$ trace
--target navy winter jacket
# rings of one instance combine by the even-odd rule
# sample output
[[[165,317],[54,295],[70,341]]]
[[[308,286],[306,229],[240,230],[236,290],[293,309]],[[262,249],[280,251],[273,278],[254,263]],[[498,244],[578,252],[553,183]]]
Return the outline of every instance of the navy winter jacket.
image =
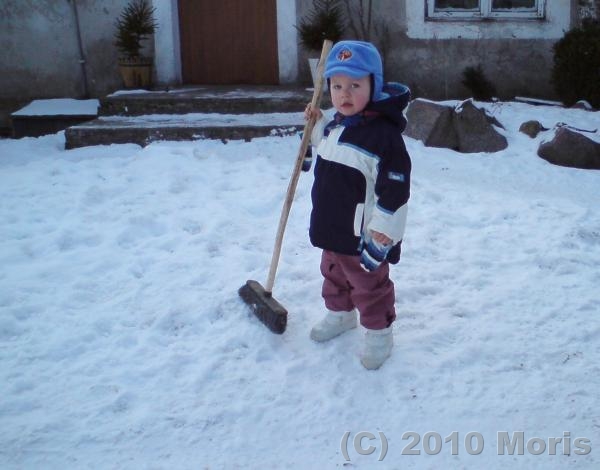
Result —
[[[410,91],[405,85],[390,83],[384,87],[385,98],[368,104],[364,112],[347,118],[338,113],[328,125],[325,118],[318,120],[311,137],[317,151],[312,192],[312,208],[309,231],[311,243],[317,247],[342,254],[359,255],[361,235],[366,230],[374,230],[385,234],[393,240],[394,246],[387,256],[388,262],[397,263],[400,256],[400,246],[404,232],[410,188],[411,162],[402,137],[406,122],[403,112],[410,99]]]

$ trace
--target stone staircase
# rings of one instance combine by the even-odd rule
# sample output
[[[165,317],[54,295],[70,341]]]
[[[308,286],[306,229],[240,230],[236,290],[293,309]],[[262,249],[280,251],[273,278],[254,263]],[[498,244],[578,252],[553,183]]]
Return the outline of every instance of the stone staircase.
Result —
[[[84,146],[117,143],[134,143],[144,146],[158,140],[181,140],[212,139],[231,140],[238,139],[249,140],[253,138],[274,135],[290,135],[304,128],[303,110],[312,97],[312,90],[298,87],[270,86],[251,87],[247,86],[197,86],[158,91],[121,91],[101,99],[97,119],[67,128],[65,132],[65,148],[70,149]],[[323,107],[331,106],[324,95]]]

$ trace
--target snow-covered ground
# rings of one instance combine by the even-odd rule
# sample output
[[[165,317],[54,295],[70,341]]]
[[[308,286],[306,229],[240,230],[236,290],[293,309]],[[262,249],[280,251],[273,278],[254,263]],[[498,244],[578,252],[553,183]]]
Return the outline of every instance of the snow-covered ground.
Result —
[[[364,332],[358,329],[326,344],[315,344],[307,337],[312,324],[322,315],[318,250],[309,245],[307,234],[312,173],[302,174],[286,233],[274,295],[290,311],[287,331],[280,337],[269,332],[238,297],[237,290],[248,279],[265,280],[284,194],[300,140],[295,136],[236,141],[159,142],[143,148],[133,145],[98,146],[64,151],[64,134],[0,142],[0,468],[5,469],[520,469],[595,469],[600,468],[600,172],[552,166],[535,155],[538,145],[551,131],[533,140],[517,131],[521,122],[538,118],[546,128],[560,121],[581,128],[600,128],[600,113],[513,103],[486,105],[505,127],[510,147],[495,154],[460,154],[405,139],[413,161],[412,195],[402,261],[391,272],[396,285],[398,321],[394,324],[395,351],[379,371],[365,371],[358,359]]]

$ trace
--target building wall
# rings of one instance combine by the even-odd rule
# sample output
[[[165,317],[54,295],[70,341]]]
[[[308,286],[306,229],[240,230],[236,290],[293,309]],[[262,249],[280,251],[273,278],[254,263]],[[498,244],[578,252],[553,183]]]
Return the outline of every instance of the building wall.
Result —
[[[370,39],[384,52],[386,80],[403,82],[410,86],[414,96],[425,96],[433,99],[466,98],[470,93],[462,84],[462,73],[466,67],[480,65],[488,79],[495,84],[500,98],[509,98],[521,95],[549,98],[556,98],[550,79],[553,60],[553,44],[576,23],[577,0],[547,0],[545,20],[459,21],[430,21],[425,19],[425,0],[377,0],[373,15]],[[297,0],[299,13],[303,16],[310,8],[313,0]],[[348,0],[354,8],[354,24],[360,23],[357,6],[361,0]],[[308,80],[305,70],[301,69],[303,73],[301,79]],[[348,30],[347,37],[352,38],[357,36]],[[382,32],[388,30],[387,37]]]
[[[0,66],[4,73],[0,74],[0,99],[46,97],[81,97],[86,93],[80,60],[75,17],[73,9],[73,0],[0,0]],[[90,95],[99,96],[117,88],[120,84],[117,62],[117,51],[113,44],[114,22],[127,0],[78,1],[77,5],[88,80],[87,88]]]
[[[177,11],[177,0],[154,0],[155,14],[159,26],[155,34],[154,41],[156,72],[156,82],[162,84],[181,83],[182,78],[181,65],[181,59],[179,37],[179,19]]]
[[[553,62],[553,45],[572,25],[570,1],[546,1],[545,20],[457,21],[425,21],[423,7],[418,8],[417,2],[407,2],[406,28],[396,36],[400,47],[394,50],[391,59],[399,76],[404,76],[416,95],[424,95],[436,99],[467,97],[470,93],[462,84],[462,73],[466,67],[480,65],[485,75],[496,87],[499,97],[507,99],[516,96],[556,97],[550,79]]]
[[[554,94],[549,79],[552,62],[552,45],[567,30],[579,21],[577,14],[597,14],[599,0],[548,0],[546,21],[496,22],[428,22],[424,20],[424,0],[376,0],[371,38],[384,52],[387,79],[406,82],[417,96],[426,96],[436,99],[467,96],[468,91],[460,84],[465,66],[481,64],[484,72],[495,84],[501,97],[528,95],[552,98]],[[91,97],[99,97],[122,87],[117,64],[117,51],[113,44],[114,22],[129,0],[77,0],[77,5],[88,80],[84,82],[78,46],[73,0],[0,0],[0,68],[0,101],[9,102],[51,97],[83,97],[87,91]],[[311,8],[312,0],[278,0],[278,33],[280,76],[282,83],[310,84],[310,76],[306,60],[307,52],[298,47],[296,24]],[[154,41],[148,46],[155,51],[157,84],[178,84],[181,80],[177,7],[177,0],[153,0],[159,25]],[[384,25],[389,33],[385,38],[381,35]],[[348,0],[355,8],[360,0]]]

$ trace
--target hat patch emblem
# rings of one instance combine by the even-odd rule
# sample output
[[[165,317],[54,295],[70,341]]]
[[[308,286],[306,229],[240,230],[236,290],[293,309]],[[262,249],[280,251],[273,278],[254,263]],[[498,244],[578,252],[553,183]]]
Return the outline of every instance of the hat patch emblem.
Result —
[[[344,61],[349,60],[352,56],[352,52],[348,49],[343,49],[338,53],[337,58],[340,61]]]

